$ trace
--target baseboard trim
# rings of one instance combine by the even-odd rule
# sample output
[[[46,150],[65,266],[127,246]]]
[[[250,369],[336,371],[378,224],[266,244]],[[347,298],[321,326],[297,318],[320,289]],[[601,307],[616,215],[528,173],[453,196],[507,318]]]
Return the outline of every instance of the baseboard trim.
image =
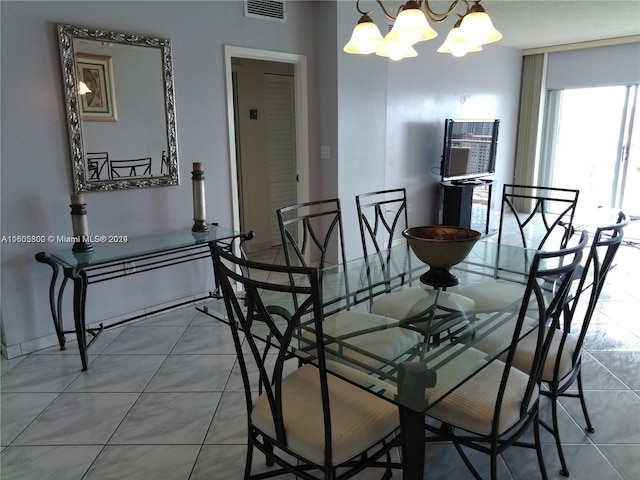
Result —
[[[113,317],[87,325],[88,328],[99,328],[101,324],[106,329],[122,325],[131,322],[144,320],[160,314],[179,309],[191,304],[195,305],[207,299],[212,299],[212,292],[204,292],[194,295],[187,296],[166,303],[154,305],[149,307]],[[3,341],[0,345],[0,354],[7,359],[15,358],[48,348],[59,345],[56,333],[12,345],[6,345]],[[67,343],[76,342],[75,335],[67,335]]]

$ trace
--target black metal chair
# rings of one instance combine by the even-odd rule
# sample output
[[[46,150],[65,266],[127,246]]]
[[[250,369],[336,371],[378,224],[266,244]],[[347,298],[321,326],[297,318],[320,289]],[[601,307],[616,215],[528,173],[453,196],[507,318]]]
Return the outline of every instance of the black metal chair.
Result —
[[[498,243],[512,243],[507,237],[509,231],[519,233],[519,239],[515,243],[522,247],[538,250],[564,248],[573,233],[572,226],[579,195],[579,190],[562,188],[505,184],[503,190],[498,238]]]
[[[352,299],[350,295],[345,260],[346,256],[344,244],[342,218],[340,200],[335,199],[307,202],[280,208],[276,212],[286,263],[290,266],[315,266],[321,270],[331,264],[340,265],[343,270],[346,306],[349,310]]]
[[[384,480],[391,477],[393,469],[402,466],[391,462],[390,451],[400,444],[398,408],[392,404],[327,372],[324,350],[318,349],[315,365],[306,364],[286,374],[288,360],[294,361],[291,352],[293,348],[301,348],[304,338],[294,336],[305,322],[312,322],[316,333],[309,343],[316,345],[321,343],[324,322],[319,270],[309,267],[293,267],[257,263],[240,258],[229,252],[227,246],[213,245],[212,250],[216,275],[220,281],[243,382],[247,409],[248,442],[244,479],[270,478],[289,472],[302,479],[317,479],[312,473],[322,472],[322,479],[346,479],[369,467],[384,467]],[[254,447],[263,453],[269,466],[277,464],[280,468],[251,475],[251,470]],[[275,352],[265,362],[256,338],[270,338]],[[283,274],[295,279],[294,283],[259,280],[254,278],[273,278]],[[278,308],[269,307],[269,301],[276,301]],[[239,296],[238,290],[244,290],[243,296]],[[256,383],[260,393],[256,398]]]
[[[457,320],[453,322],[445,320],[438,321],[438,316],[448,320],[452,311],[472,311],[475,303],[472,299],[453,293],[441,292],[418,285],[414,286],[411,274],[411,258],[409,246],[401,232],[408,227],[406,190],[402,188],[360,194],[356,196],[356,202],[360,233],[366,266],[366,273],[370,287],[370,309],[373,313],[401,320],[409,319],[425,315],[433,315],[437,318],[432,319],[430,341],[439,342],[468,330],[471,326],[465,321]],[[400,242],[406,246],[406,254],[400,259],[391,255],[391,247]],[[392,289],[392,275],[394,280],[404,286],[400,289],[396,286]],[[406,275],[394,275],[394,272],[410,272]],[[431,309],[437,299],[438,310]],[[402,265],[393,265],[401,260]]]
[[[559,188],[506,184],[503,188],[498,235],[498,253],[492,280],[459,288],[456,293],[473,299],[476,303],[476,308],[489,310],[505,307],[520,298],[524,291],[524,279],[521,285],[511,281],[507,282],[500,280],[501,275],[509,271],[501,264],[500,245],[515,245],[533,250],[555,250],[564,248],[573,233],[573,222],[579,194],[579,190]]]
[[[163,149],[161,156],[161,167],[160,171],[161,175],[165,175],[165,168],[168,175],[169,173],[169,164],[167,152]]]
[[[87,160],[88,172],[89,177],[88,180],[93,180],[97,181],[102,180],[101,176],[105,166],[109,163],[108,152],[87,152],[86,156]]]
[[[127,160],[110,160],[110,179],[125,178],[132,178],[151,175],[151,167],[152,157],[147,157],[145,158]]]
[[[549,388],[540,392],[551,398],[552,418],[552,425],[541,421],[541,425],[553,434],[562,466],[560,473],[565,476],[569,474],[561,443],[557,412],[559,396],[579,398],[587,426],[585,431],[594,432],[587,410],[582,383],[581,355],[583,343],[608,273],[612,267],[614,259],[623,239],[623,228],[629,223],[626,217],[621,211],[615,224],[600,227],[596,230],[579,278],[575,282],[577,287],[570,297],[563,311],[562,323],[557,326],[542,374],[542,380]],[[513,365],[522,370],[528,371],[535,346],[531,338],[522,341]],[[568,390],[577,381],[577,393]],[[589,291],[587,302],[582,302],[582,295]]]
[[[504,359],[496,359],[488,363],[485,368],[458,387],[427,411],[427,416],[441,424],[436,426],[430,419],[426,423],[426,429],[436,437],[427,437],[427,441],[447,439],[452,441],[462,459],[476,479],[482,478],[463,450],[464,446],[490,455],[490,470],[492,480],[497,479],[497,456],[511,445],[531,448],[535,448],[542,477],[547,479],[541,446],[539,427],[539,401],[543,371],[547,356],[560,315],[566,303],[575,271],[581,260],[588,238],[587,232],[583,232],[577,245],[556,251],[538,251],[533,258],[524,293],[516,314],[507,311],[486,314],[475,323],[476,339],[470,343],[469,353],[479,353],[477,349],[485,342],[485,346],[494,343],[493,351],[488,355],[493,356],[505,350]],[[533,345],[528,373],[516,367],[515,359],[520,357],[524,342],[520,340],[524,334]],[[519,440],[531,425],[534,430],[535,443],[525,443]],[[551,296],[540,286],[551,281],[555,287]],[[438,382],[447,382],[438,373]],[[535,328],[548,323],[551,328]],[[457,361],[464,362],[464,354]],[[496,340],[502,334],[504,341]]]
[[[320,270],[321,289],[323,287],[324,331],[329,334],[343,333],[352,330],[356,332],[361,331],[364,325],[370,325],[372,331],[365,335],[360,335],[350,338],[349,343],[355,351],[366,344],[368,351],[375,343],[379,357],[387,359],[396,359],[398,352],[408,351],[423,340],[420,333],[404,328],[393,328],[398,323],[394,319],[379,315],[373,315],[360,305],[353,311],[355,295],[350,290],[343,235],[342,216],[339,199],[329,199],[298,204],[277,209],[277,217],[287,265],[292,267],[313,265],[320,269],[333,266],[341,272],[335,276],[341,280],[337,285],[330,280],[325,282]],[[366,357],[367,366],[379,367],[380,363],[370,357]],[[391,328],[381,329],[385,323]],[[294,279],[290,277],[290,282],[294,284]]]

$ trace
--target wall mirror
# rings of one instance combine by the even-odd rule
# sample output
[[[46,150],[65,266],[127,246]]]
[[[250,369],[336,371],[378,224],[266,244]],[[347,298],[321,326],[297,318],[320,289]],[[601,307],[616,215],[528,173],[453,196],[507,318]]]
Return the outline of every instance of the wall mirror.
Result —
[[[170,40],[68,25],[58,25],[72,166],[74,192],[174,185],[179,184],[172,58]]]

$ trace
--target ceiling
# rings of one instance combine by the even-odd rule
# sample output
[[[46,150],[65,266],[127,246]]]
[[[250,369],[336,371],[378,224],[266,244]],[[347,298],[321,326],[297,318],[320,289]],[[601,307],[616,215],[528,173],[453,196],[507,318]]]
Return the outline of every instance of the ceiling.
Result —
[[[571,0],[540,1],[536,0],[482,0],[481,4],[490,16],[495,27],[503,34],[502,45],[524,50],[582,42],[640,35],[640,0],[583,0],[579,1]],[[455,22],[453,18],[449,18],[439,25],[432,24],[443,39]],[[430,1],[429,4],[434,11],[443,12],[447,10],[452,0],[447,1]],[[392,0],[382,1],[393,16],[403,2]],[[363,2],[363,8],[377,8],[370,2]],[[464,14],[464,8],[462,4],[457,8],[456,13]]]

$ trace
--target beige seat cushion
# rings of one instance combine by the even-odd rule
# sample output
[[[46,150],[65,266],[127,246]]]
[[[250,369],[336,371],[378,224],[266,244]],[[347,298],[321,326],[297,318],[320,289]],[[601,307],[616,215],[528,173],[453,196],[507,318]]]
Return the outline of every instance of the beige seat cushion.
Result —
[[[473,299],[476,310],[488,310],[490,311],[501,310],[517,302],[521,302],[523,296],[525,291],[525,285],[518,283],[496,279],[483,282],[458,289],[455,291],[459,295]]]
[[[419,287],[405,287],[377,297],[371,309],[371,313],[390,317],[401,320],[417,315],[426,310],[433,305],[438,291]],[[474,309],[476,303],[471,299],[455,293],[445,292],[441,292],[438,301],[438,305],[452,310],[461,311],[469,311]]]
[[[422,335],[412,330],[399,327],[397,320],[364,312],[344,311],[323,319],[323,331],[325,335],[336,337],[341,340],[343,344],[326,345],[326,354],[335,353],[326,357],[333,360],[345,362],[355,368],[361,367],[365,370],[374,370],[385,366],[384,360],[396,360],[402,358],[405,354],[422,341]],[[362,330],[371,330],[366,333],[358,334]]]
[[[361,453],[392,433],[399,428],[398,408],[391,403],[331,375],[328,376],[331,416],[332,440],[332,465],[338,465]],[[318,465],[324,462],[324,427],[319,380],[319,371],[315,366],[304,365],[283,379],[282,389],[284,422],[288,448]],[[270,437],[275,438],[275,429],[266,394],[256,398],[251,416],[252,423],[259,429]]]
[[[476,330],[476,337],[473,342],[473,347],[486,353],[495,356],[509,347],[512,341],[517,320],[512,314],[503,314],[499,316],[487,315],[486,318],[479,318],[475,324]],[[524,332],[537,328],[538,321],[526,317],[523,326]]]
[[[558,352],[563,332],[557,331],[553,337],[544,366],[542,380],[550,383],[553,379],[553,374],[557,357],[560,353],[559,380],[567,375],[572,369],[572,357],[575,351],[577,339],[574,335],[568,334],[562,352]],[[477,340],[473,346],[477,349],[493,355],[509,346],[512,338],[515,324],[515,319],[494,330],[490,336]],[[513,362],[513,366],[526,373],[530,372],[536,347],[537,335],[537,327],[527,335],[519,342]],[[535,320],[526,318],[530,328],[535,325]],[[499,357],[503,361],[506,357],[506,353]],[[477,332],[482,332],[480,327]]]
[[[485,368],[454,390],[433,407],[427,411],[427,415],[452,425],[474,433],[487,435],[491,433],[492,425],[499,386],[505,365],[502,361],[494,360],[488,364]],[[497,433],[502,433],[506,431],[520,420],[520,409],[529,376],[521,371],[512,367],[508,380],[500,413],[500,419]],[[529,406],[533,405],[539,394],[536,387]]]
[[[553,381],[553,375],[557,358],[560,356],[559,379],[565,377],[572,369],[572,357],[575,351],[577,343],[577,339],[574,335],[568,334],[562,352],[559,352],[559,348],[562,337],[562,332],[558,330],[554,334],[544,366],[543,372],[542,381],[547,382]],[[530,370],[534,355],[536,346],[537,331],[532,332],[519,342],[513,364],[517,368],[528,373]]]

